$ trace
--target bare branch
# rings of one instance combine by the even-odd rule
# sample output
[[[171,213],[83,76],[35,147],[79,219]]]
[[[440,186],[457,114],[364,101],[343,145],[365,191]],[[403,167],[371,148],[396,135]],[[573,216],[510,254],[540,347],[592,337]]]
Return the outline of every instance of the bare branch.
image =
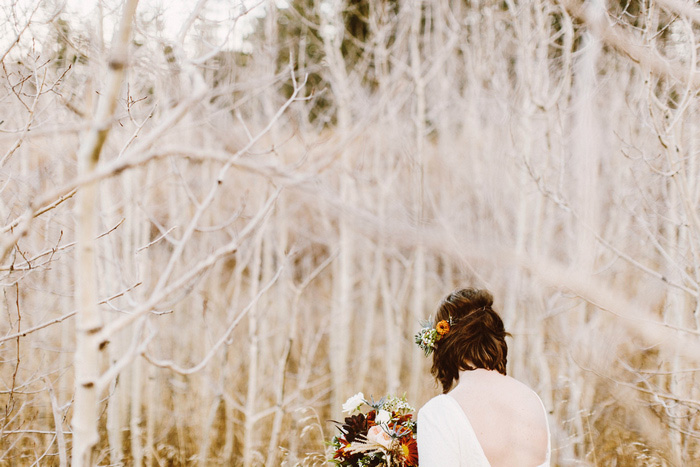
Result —
[[[151,356],[146,351],[143,355],[149,363],[159,367],[169,369],[179,374],[187,375],[195,373],[205,368],[208,363],[212,358],[227,341],[231,334],[243,318],[248,315],[249,311],[254,308],[258,301],[270,287],[276,283],[284,267],[280,267],[270,281],[262,287],[258,293],[236,317],[199,363],[188,368],[182,367],[170,360],[159,360]]]
[[[0,338],[0,344],[13,339],[27,336],[27,335],[55,324],[59,323],[75,315],[78,312],[74,310],[60,317],[40,324],[27,329],[23,331],[5,336]],[[126,289],[99,302],[98,305],[105,304],[117,298],[122,296],[142,284],[141,282],[138,282]]]

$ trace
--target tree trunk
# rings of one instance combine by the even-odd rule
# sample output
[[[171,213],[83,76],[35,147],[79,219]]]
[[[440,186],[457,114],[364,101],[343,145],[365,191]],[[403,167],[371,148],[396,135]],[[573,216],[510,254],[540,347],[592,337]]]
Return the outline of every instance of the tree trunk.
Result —
[[[413,0],[412,5],[412,21],[409,41],[410,47],[410,59],[413,84],[415,88],[414,120],[415,126],[415,152],[413,156],[412,176],[413,182],[413,212],[417,228],[421,229],[424,224],[424,155],[426,124],[426,108],[425,81],[422,72],[422,61],[420,44],[422,39],[421,28],[424,0]],[[420,320],[425,319],[425,274],[426,270],[424,245],[420,242],[415,249],[413,257],[413,284],[411,294],[412,298],[410,310],[410,323],[417,327]],[[423,361],[418,358],[412,358],[411,374],[408,393],[414,397],[419,393],[419,386],[422,379]],[[404,328],[406,323],[400,323],[400,328]],[[395,342],[389,345],[398,347]]]
[[[257,304],[254,304],[248,315],[248,375],[245,408],[244,437],[243,448],[243,461],[245,467],[252,467],[254,460],[256,436],[256,412],[259,393],[259,342],[258,327],[259,321],[256,312]],[[263,250],[263,231],[261,230],[256,237],[251,269],[249,274],[250,280],[250,299],[254,301],[259,289]]]
[[[96,261],[95,245],[97,216],[96,199],[98,193],[96,183],[89,183],[79,189],[76,202],[77,232],[77,250],[78,262],[76,288],[77,303],[75,367],[75,397],[72,422],[73,434],[72,467],[92,466],[95,447],[99,440],[98,428],[99,408],[98,380],[102,355],[105,348],[98,338],[103,325],[97,304]],[[79,175],[85,177],[96,169],[102,148],[110,129],[118,98],[126,65],[126,57],[132,22],[138,0],[128,0],[125,4],[119,32],[114,42],[107,87],[101,97],[93,123],[77,154]]]

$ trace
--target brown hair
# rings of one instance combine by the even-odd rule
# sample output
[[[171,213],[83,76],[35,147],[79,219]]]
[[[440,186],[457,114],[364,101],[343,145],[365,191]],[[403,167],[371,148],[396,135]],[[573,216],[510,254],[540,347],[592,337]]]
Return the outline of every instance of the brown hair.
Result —
[[[499,315],[492,308],[493,298],[489,291],[482,289],[468,288],[455,291],[443,299],[436,314],[434,324],[444,320],[451,322],[449,332],[437,342],[433,355],[432,375],[442,384],[444,394],[450,390],[455,380],[459,380],[459,371],[469,371],[479,368],[497,371],[506,375],[507,351],[506,336],[511,336],[506,331]]]

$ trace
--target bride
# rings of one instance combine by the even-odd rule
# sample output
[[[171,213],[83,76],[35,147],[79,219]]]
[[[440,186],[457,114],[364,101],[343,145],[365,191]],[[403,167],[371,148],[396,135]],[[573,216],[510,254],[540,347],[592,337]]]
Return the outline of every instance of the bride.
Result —
[[[522,383],[506,375],[507,346],[505,340],[507,333],[500,317],[492,308],[493,298],[487,290],[465,289],[451,293],[440,305],[434,322],[423,328],[415,338],[427,355],[433,353],[432,373],[442,386],[443,392],[426,403],[418,413],[417,434],[419,462],[420,467],[476,467],[527,466],[548,467],[550,463],[550,436],[545,409],[538,395]]]

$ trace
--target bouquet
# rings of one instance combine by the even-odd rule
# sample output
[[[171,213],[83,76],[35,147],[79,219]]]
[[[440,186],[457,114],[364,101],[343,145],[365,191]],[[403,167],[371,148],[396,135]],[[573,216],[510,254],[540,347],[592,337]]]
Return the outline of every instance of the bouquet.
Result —
[[[329,460],[338,466],[381,467],[409,467],[418,466],[418,457],[416,437],[416,424],[413,418],[414,408],[407,403],[405,397],[386,396],[377,402],[366,400],[361,392],[346,400],[342,410],[350,415],[341,422],[335,422],[340,432],[329,443],[333,450],[333,457]]]

